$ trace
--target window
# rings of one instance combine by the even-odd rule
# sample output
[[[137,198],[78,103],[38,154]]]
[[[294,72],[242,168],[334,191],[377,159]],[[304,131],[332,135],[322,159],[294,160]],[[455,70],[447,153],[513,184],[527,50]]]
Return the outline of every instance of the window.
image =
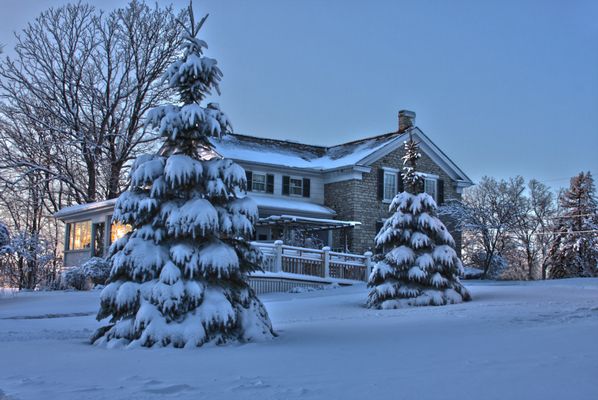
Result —
[[[68,250],[79,250],[86,249],[90,248],[91,244],[91,221],[83,221],[81,222],[71,223],[69,233],[69,241]]]
[[[437,195],[437,179],[438,178],[425,176],[424,179],[424,191],[428,194],[436,201],[438,200]]]
[[[252,171],[246,170],[247,188],[248,191],[263,192],[273,194],[274,192],[274,174],[258,173]]]
[[[302,196],[303,194],[303,180],[301,179],[294,178],[290,178],[290,187],[289,185],[291,195],[295,195]]]
[[[252,176],[252,186],[251,190],[257,192],[265,192],[266,190],[266,176],[265,174],[261,174],[253,173]]]
[[[383,191],[383,201],[390,201],[394,198],[397,193],[397,174],[398,173],[384,170]]]
[[[286,175],[282,175],[282,195],[291,196],[302,196],[308,198],[310,197],[311,189],[310,178],[293,177]]]
[[[114,243],[117,240],[121,238],[126,234],[132,230],[132,226],[128,224],[122,224],[118,222],[114,222],[111,226],[111,230],[110,243]]]

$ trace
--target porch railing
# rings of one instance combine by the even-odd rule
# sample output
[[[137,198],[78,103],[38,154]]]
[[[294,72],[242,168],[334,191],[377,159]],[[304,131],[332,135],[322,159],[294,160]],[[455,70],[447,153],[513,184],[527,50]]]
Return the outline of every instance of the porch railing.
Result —
[[[331,251],[329,247],[325,247],[320,250],[285,245],[279,240],[272,243],[253,242],[252,244],[260,249],[263,255],[263,270],[273,272],[282,272],[326,278],[334,278],[367,281],[372,265],[372,252],[367,252],[363,255],[335,252]]]

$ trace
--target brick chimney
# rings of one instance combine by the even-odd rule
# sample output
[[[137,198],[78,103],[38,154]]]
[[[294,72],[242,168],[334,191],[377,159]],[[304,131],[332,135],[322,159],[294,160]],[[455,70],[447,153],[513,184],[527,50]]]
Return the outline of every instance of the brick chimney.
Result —
[[[399,133],[401,133],[405,131],[410,128],[415,126],[415,121],[416,113],[412,111],[406,110],[400,110],[398,114],[399,129]]]

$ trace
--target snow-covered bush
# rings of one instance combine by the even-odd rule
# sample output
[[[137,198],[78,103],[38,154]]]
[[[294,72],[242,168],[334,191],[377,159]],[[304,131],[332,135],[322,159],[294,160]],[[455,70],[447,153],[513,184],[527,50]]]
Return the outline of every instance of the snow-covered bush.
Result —
[[[81,267],[75,267],[67,270],[62,273],[61,278],[61,283],[60,288],[63,289],[88,290],[90,290],[93,286],[89,278],[85,274]]]
[[[48,288],[52,286],[56,277],[60,264],[56,258],[54,249],[52,247],[52,242],[43,238],[37,234],[32,234],[26,231],[17,231],[8,239],[8,243],[0,247],[0,286],[18,287],[20,290],[27,289],[31,289]]]
[[[92,257],[80,266],[70,268],[62,273],[59,288],[64,289],[86,290],[90,290],[96,285],[104,285],[109,276],[111,267],[109,262],[102,258],[96,257]]]
[[[482,278],[484,274],[484,270],[475,267],[469,266],[464,266],[464,271],[462,277],[464,279],[480,279]]]
[[[529,279],[528,273],[525,266],[520,263],[520,259],[512,254],[507,254],[507,256],[496,254],[491,257],[487,256],[485,252],[477,252],[468,256],[468,271],[464,277],[467,279],[480,279],[501,280],[525,280]],[[478,277],[471,277],[470,275],[477,275],[476,270],[480,270],[482,274]],[[484,273],[484,264],[488,267],[486,275]],[[488,265],[488,260],[490,260]]]
[[[500,280],[508,280],[507,276],[508,276],[510,268],[508,261],[503,257],[499,255],[495,255],[491,258],[490,265],[487,275],[487,279]]]
[[[140,156],[133,162],[129,189],[118,198],[112,219],[132,226],[133,230],[114,243],[109,250],[111,271],[108,283],[101,293],[101,308],[97,316],[98,320],[110,317],[109,323],[98,330],[92,338],[93,343],[109,346],[159,346],[194,347],[209,343],[244,342],[272,338],[274,334],[267,312],[248,283],[246,274],[259,268],[261,253],[249,244],[257,216],[257,207],[254,201],[240,195],[246,191],[245,170],[230,160],[220,158],[211,147],[209,137],[224,134],[231,128],[228,120],[217,104],[211,103],[204,108],[200,104],[212,89],[218,90],[221,73],[215,60],[202,56],[207,43],[195,37],[206,18],[195,24],[192,10],[189,6],[190,27],[186,29],[180,60],[172,64],[165,74],[165,81],[179,93],[179,102],[154,108],[148,115],[148,122],[165,140],[159,153]]]
[[[109,262],[103,258],[97,257],[93,257],[86,261],[80,268],[82,273],[95,285],[101,285],[105,284],[109,276],[111,267]]]

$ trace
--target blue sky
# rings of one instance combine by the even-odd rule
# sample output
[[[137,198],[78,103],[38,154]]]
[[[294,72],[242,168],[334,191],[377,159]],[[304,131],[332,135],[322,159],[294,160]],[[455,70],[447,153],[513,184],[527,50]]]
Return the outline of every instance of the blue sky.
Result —
[[[217,58],[224,73],[220,103],[231,119],[236,132],[327,145],[396,130],[398,109],[409,109],[417,112],[417,125],[476,181],[484,174],[503,178],[519,174],[527,178],[535,177],[556,188],[568,184],[568,178],[582,170],[589,170],[598,176],[598,1],[379,1],[317,0],[239,1],[194,0],[196,13],[211,13],[203,34],[210,46],[209,55]],[[64,4],[62,0],[1,0],[0,43],[5,43],[8,55],[13,44],[12,32],[21,28],[46,7]],[[90,1],[106,9],[125,4],[125,0]],[[177,7],[185,6],[186,1],[173,1]]]

